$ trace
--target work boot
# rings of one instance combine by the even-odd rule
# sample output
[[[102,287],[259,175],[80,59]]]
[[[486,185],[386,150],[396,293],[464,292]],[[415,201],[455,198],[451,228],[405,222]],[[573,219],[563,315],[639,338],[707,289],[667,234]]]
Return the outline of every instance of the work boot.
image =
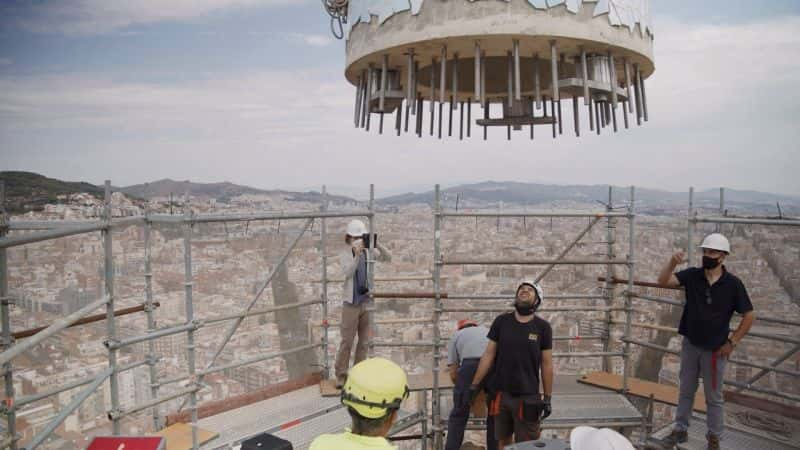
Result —
[[[720,450],[720,440],[717,436],[709,434],[708,436],[707,434],[707,450]]]
[[[680,443],[684,443],[688,441],[688,432],[683,430],[673,429],[670,434],[661,440],[661,444],[667,449],[676,447]]]
[[[341,375],[343,376],[337,376],[336,383],[335,385],[336,389],[341,390],[343,387],[346,381],[347,376],[345,375]]]

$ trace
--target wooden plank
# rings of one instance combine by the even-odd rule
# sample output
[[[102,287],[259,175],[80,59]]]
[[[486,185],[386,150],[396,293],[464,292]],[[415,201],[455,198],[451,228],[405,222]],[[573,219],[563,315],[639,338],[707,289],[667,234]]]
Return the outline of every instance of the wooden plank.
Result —
[[[166,440],[166,450],[187,450],[192,448],[192,428],[190,424],[182,423],[176,423],[154,434],[158,436],[163,436]],[[198,443],[201,445],[215,438],[220,434],[198,428]]]
[[[336,385],[336,380],[332,379],[328,379],[326,380],[322,380],[319,385],[320,389],[320,394],[324,397],[338,397],[340,394],[340,390],[336,388],[335,383]]]
[[[652,393],[656,401],[677,406],[679,393],[678,387],[664,385],[657,383],[629,377],[628,382],[629,394],[644,398],[649,398]],[[605,372],[593,372],[585,375],[577,381],[599,387],[617,391],[622,390],[622,376]],[[706,405],[703,393],[701,391],[695,394],[695,398],[693,409],[699,412],[706,413]]]

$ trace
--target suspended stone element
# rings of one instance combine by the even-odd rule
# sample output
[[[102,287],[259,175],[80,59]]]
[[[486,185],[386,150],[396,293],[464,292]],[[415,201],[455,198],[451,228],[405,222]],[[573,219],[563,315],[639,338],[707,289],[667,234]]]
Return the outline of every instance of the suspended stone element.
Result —
[[[345,24],[343,34],[347,38],[345,77],[356,87],[353,122],[356,127],[383,134],[387,129],[393,134],[409,133],[462,139],[474,136],[474,125],[482,128],[483,138],[487,136],[486,127],[505,126],[509,140],[513,131],[529,127],[531,140],[536,136],[534,128],[542,127],[554,138],[564,133],[565,121],[571,121],[574,134],[580,137],[582,120],[590,130],[599,134],[607,127],[616,131],[648,120],[645,80],[654,73],[653,37],[648,0],[327,0],[336,4]]]

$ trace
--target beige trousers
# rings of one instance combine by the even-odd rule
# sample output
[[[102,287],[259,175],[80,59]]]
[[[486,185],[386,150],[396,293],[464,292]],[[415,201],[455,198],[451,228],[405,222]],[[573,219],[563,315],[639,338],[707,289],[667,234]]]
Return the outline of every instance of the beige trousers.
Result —
[[[367,357],[370,328],[370,317],[368,312],[366,302],[357,306],[344,302],[342,308],[341,329],[340,327],[341,341],[335,363],[335,374],[337,378],[341,380],[347,375],[353,342],[357,333],[358,339],[355,354],[354,365],[363,360]]]

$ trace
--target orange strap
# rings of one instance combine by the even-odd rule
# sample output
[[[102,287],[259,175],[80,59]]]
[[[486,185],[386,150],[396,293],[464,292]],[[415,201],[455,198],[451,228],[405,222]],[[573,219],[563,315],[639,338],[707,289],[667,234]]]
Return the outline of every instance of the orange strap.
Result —
[[[497,393],[494,399],[490,402],[488,414],[491,416],[495,416],[499,414],[500,405],[501,397],[501,392],[497,392]]]

